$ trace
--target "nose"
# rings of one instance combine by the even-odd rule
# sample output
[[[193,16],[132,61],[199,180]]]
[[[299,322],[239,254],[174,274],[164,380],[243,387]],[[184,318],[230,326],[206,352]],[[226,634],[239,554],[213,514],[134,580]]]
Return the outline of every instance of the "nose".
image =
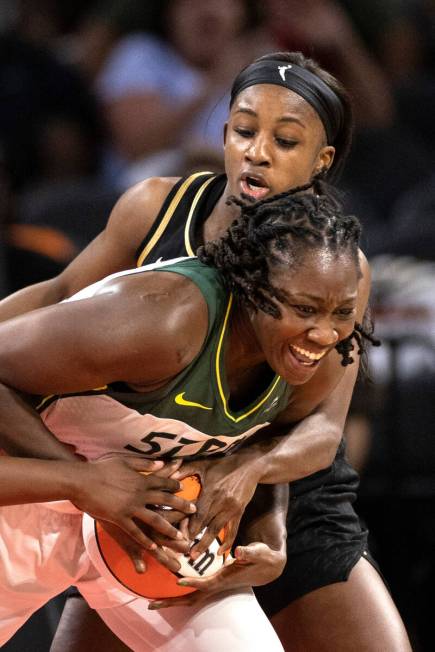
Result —
[[[266,166],[270,165],[270,152],[268,144],[266,138],[259,135],[251,140],[246,150],[245,155],[246,159],[251,163],[255,165],[262,166]]]
[[[308,332],[308,340],[320,347],[329,347],[333,346],[337,343],[339,339],[339,335],[336,329],[328,322],[322,322],[324,323],[319,323],[312,327]]]

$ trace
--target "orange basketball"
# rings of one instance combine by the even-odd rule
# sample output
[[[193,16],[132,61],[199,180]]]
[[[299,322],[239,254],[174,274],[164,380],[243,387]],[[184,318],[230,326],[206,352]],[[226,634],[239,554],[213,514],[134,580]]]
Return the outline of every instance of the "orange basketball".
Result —
[[[100,573],[119,587],[141,597],[153,599],[181,596],[190,593],[196,589],[180,586],[176,583],[180,577],[203,577],[214,573],[223,566],[228,555],[218,555],[217,551],[223,540],[223,532],[216,538],[205,552],[197,559],[193,561],[187,555],[176,553],[181,566],[177,573],[173,573],[160,564],[157,560],[144,550],[143,557],[146,567],[146,572],[142,574],[137,573],[131,560],[123,549],[119,545],[104,529],[99,522],[84,513],[83,518],[83,535],[86,549],[92,562]],[[177,494],[186,499],[193,501],[198,497],[201,487],[198,476],[190,476],[182,480],[183,489]]]

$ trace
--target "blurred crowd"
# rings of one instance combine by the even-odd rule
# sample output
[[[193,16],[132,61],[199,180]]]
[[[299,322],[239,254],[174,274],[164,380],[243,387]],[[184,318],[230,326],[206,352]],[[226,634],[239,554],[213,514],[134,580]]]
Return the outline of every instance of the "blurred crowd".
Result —
[[[357,126],[352,150],[339,186],[348,209],[359,216],[364,226],[364,249],[373,266],[372,311],[383,346],[369,355],[370,378],[358,386],[347,429],[349,454],[363,477],[358,508],[372,532],[372,545],[418,652],[435,648],[431,630],[430,595],[435,572],[435,423],[433,406],[435,393],[435,68],[435,0],[209,0],[76,0],[72,4],[51,0],[2,0],[0,7],[0,296],[58,273],[104,226],[113,204],[124,190],[139,180],[156,175],[180,176],[195,170],[222,170],[222,131],[227,114],[229,89],[236,72],[256,57],[270,51],[297,50],[311,56],[343,82],[353,97]]]

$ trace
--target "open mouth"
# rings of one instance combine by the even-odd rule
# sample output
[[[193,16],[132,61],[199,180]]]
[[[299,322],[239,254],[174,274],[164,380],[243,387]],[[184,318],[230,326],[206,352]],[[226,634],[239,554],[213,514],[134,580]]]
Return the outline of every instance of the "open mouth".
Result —
[[[263,179],[259,177],[248,175],[242,175],[241,185],[243,194],[247,194],[257,200],[260,200],[266,196],[269,192],[269,188]]]
[[[319,362],[325,355],[327,351],[324,351],[320,353],[315,353],[298,346],[294,345],[289,345],[289,348],[294,357],[300,364],[306,367],[312,367],[316,366]]]

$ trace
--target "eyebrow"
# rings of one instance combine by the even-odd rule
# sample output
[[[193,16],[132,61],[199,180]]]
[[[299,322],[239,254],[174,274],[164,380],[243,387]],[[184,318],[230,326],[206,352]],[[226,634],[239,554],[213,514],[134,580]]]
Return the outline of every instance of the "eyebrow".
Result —
[[[293,295],[289,293],[288,297],[291,300],[307,299],[314,302],[318,302],[323,303],[323,298],[318,296],[304,293]],[[356,301],[357,297],[357,293],[356,293],[349,296],[341,301],[340,305],[351,302]]]
[[[306,125],[297,118],[293,116],[283,116],[278,119],[278,122],[285,123],[296,123],[305,129]],[[250,115],[254,117],[258,117],[258,114],[253,110],[249,108],[245,107],[239,107],[234,113],[244,113]]]

